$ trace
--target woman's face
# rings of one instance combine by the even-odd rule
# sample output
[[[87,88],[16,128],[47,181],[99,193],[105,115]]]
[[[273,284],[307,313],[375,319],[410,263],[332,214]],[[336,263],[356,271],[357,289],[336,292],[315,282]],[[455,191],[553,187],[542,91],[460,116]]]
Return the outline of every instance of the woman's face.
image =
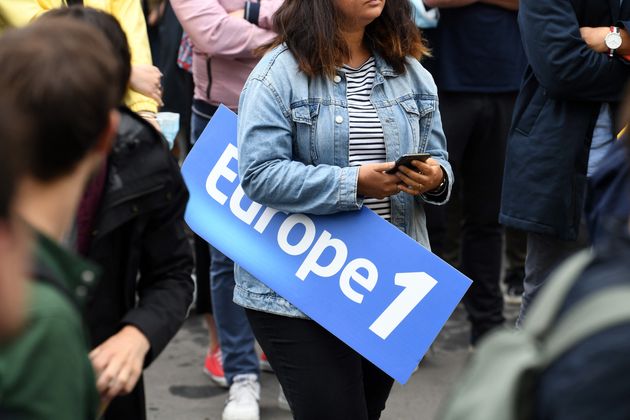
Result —
[[[346,22],[349,27],[346,29],[363,28],[369,24],[375,19],[380,16],[385,5],[385,0],[333,0],[337,7],[344,17]]]

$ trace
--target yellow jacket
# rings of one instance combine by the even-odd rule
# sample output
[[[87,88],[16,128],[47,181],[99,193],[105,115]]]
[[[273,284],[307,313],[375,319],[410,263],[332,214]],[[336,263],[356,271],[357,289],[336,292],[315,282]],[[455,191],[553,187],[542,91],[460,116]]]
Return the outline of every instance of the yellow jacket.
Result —
[[[132,60],[132,65],[145,64],[152,64],[152,60],[145,21],[140,0],[84,0],[84,6],[100,9],[116,17],[126,34],[130,45]],[[5,27],[16,27],[23,26],[47,11],[65,4],[65,0],[0,0],[0,34]],[[128,88],[125,100],[126,105],[136,112],[144,111],[157,112],[157,105],[156,101]]]

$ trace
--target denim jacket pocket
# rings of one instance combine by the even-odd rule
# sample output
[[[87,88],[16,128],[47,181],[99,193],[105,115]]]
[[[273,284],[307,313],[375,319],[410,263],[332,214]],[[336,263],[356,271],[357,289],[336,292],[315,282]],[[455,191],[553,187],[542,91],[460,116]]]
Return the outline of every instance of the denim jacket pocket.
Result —
[[[416,152],[421,152],[425,150],[429,138],[433,113],[437,108],[437,99],[410,98],[399,102],[404,111],[411,126],[413,139],[411,151]]]
[[[303,104],[292,108],[291,112],[292,118],[295,128],[294,145],[295,151],[300,160],[306,163],[317,163],[318,155],[316,137],[317,119],[319,112],[319,103]]]

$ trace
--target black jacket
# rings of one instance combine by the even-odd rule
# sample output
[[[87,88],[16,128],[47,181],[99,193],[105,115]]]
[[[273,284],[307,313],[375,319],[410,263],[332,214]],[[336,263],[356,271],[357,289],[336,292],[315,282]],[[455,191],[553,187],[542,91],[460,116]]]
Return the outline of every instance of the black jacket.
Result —
[[[179,167],[157,132],[146,122],[130,111],[123,109],[117,139],[108,160],[108,172],[106,184],[94,225],[88,257],[103,267],[103,276],[88,306],[87,319],[94,348],[119,331],[123,325],[134,325],[144,333],[152,345],[145,361],[146,367],[156,358],[182,325],[192,301],[194,285],[191,276],[193,264],[192,250],[187,238],[183,218],[188,195]],[[145,418],[143,385],[141,380],[132,395],[115,399],[104,418],[113,420]]]
[[[593,131],[602,103],[610,103],[615,114],[625,86],[630,77],[630,66],[617,57],[610,59],[607,54],[597,53],[588,48],[580,35],[579,28],[583,26],[599,27],[617,25],[630,29],[630,0],[625,0],[621,9],[617,0],[520,0],[519,21],[523,43],[529,64],[516,104],[508,143],[500,220],[505,225],[534,232],[552,235],[564,239],[576,238],[585,200],[587,163]]]

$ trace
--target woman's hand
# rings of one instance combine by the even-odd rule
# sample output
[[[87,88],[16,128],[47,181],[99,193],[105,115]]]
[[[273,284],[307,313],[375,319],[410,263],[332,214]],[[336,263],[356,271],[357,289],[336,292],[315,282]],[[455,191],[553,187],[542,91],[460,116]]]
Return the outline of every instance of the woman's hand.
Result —
[[[440,185],[444,177],[443,171],[439,163],[434,158],[429,158],[425,162],[414,160],[410,163],[416,168],[416,170],[403,166],[399,166],[399,171],[395,174],[401,182],[397,185],[399,190],[415,196],[434,190]]]
[[[382,199],[398,193],[399,191],[398,185],[401,179],[397,176],[384,173],[388,170],[394,167],[393,161],[385,163],[369,164],[362,165],[359,169],[358,184],[357,189],[359,194],[365,197],[369,197],[373,198]]]
[[[130,86],[133,90],[153,99],[161,106],[163,106],[162,97],[162,89],[161,82],[162,74],[157,67],[150,65],[133,65],[130,80]]]

